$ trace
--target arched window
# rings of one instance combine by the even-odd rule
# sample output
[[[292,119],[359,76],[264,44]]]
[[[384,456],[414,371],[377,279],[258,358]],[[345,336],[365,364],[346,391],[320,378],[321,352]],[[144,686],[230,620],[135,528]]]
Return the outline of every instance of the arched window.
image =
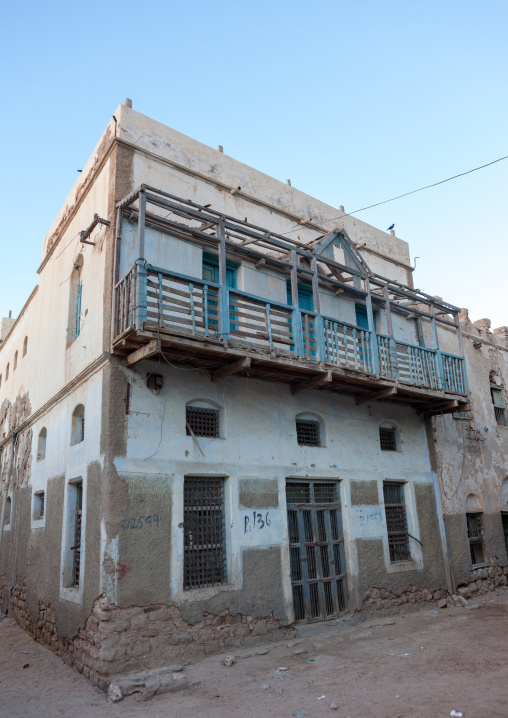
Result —
[[[483,520],[483,509],[479,497],[473,494],[469,494],[466,500],[466,514],[467,530],[472,566],[483,564],[485,560],[484,531]]]
[[[78,404],[74,410],[72,415],[71,432],[71,445],[75,445],[82,442],[84,440],[85,424],[85,409],[83,404]]]
[[[224,438],[224,430],[223,411],[221,406],[210,400],[197,399],[187,403],[186,408],[186,434],[194,437],[217,438]]]
[[[23,348],[22,355],[23,357],[27,354],[28,338],[29,337],[25,336],[23,344]]]
[[[300,446],[322,447],[326,445],[324,436],[325,424],[321,417],[313,413],[307,412],[296,415],[296,429],[297,441]]]
[[[68,322],[68,328],[67,332],[68,338],[67,345],[70,345],[80,334],[82,326],[82,312],[81,308],[82,292],[82,281],[83,255],[79,254],[74,263],[74,267],[70,281],[69,307]]]
[[[46,453],[47,430],[44,426],[40,432],[38,438],[37,461],[41,461],[45,459]]]
[[[18,351],[16,351],[14,357],[13,367],[13,371],[15,371],[17,367],[18,359]]]
[[[9,364],[8,362],[6,369],[6,382],[9,378]]]
[[[5,513],[4,524],[4,528],[9,527],[10,527],[11,519],[11,514],[12,502],[11,497],[7,497],[6,504]]]
[[[391,422],[383,422],[379,427],[380,447],[382,451],[396,451],[400,450],[400,432],[398,426]]]

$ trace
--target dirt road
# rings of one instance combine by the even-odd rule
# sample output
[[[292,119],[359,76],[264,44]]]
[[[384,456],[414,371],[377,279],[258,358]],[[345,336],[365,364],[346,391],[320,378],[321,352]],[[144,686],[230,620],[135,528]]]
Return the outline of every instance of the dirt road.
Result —
[[[194,688],[179,693],[157,696],[146,702],[140,702],[132,695],[113,705],[80,675],[66,665],[46,648],[36,643],[9,618],[0,622],[0,718],[197,718],[267,718],[290,718],[297,712],[310,718],[327,716],[341,718],[437,718],[449,716],[451,711],[461,712],[465,718],[508,718],[508,589],[480,597],[480,609],[448,608],[433,614],[429,609],[408,615],[395,617],[395,622],[376,625],[377,619],[329,624],[304,629],[301,638],[268,647],[267,654],[238,659],[228,668],[216,656],[184,669]]]

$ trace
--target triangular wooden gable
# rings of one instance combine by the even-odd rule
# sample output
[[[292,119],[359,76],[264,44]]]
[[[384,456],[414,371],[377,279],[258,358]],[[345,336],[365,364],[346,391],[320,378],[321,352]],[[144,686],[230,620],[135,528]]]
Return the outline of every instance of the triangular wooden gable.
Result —
[[[333,252],[333,247],[336,246],[342,248],[344,252],[346,266],[354,269],[364,276],[368,276],[370,271],[368,266],[345,231],[341,230],[335,230],[321,239],[318,244],[314,247],[314,254],[323,256],[323,258],[334,259]]]

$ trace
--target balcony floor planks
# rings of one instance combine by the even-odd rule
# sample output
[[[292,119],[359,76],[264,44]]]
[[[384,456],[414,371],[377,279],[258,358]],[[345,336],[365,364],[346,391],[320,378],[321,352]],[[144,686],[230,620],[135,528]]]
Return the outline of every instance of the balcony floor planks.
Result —
[[[289,384],[308,381],[313,376],[325,370],[332,370],[332,382],[319,390],[351,395],[357,397],[366,397],[387,388],[397,386],[397,394],[383,400],[418,408],[428,407],[448,399],[459,398],[459,403],[466,402],[465,396],[403,384],[392,379],[326,363],[311,362],[292,356],[287,352],[270,352],[264,348],[258,348],[253,345],[247,346],[244,342],[232,340],[227,346],[213,338],[197,338],[190,332],[183,331],[169,333],[161,330],[159,335],[164,355],[157,354],[149,360],[164,362],[164,357],[172,364],[199,369],[205,369],[212,372],[244,357],[251,358],[251,366],[238,374],[262,380]],[[113,344],[113,353],[126,355],[150,342],[157,337],[157,330],[133,330],[125,332]]]

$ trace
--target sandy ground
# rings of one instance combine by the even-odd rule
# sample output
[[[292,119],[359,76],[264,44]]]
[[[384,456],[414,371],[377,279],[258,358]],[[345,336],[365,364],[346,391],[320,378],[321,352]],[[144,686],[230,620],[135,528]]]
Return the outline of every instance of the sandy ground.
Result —
[[[304,628],[298,639],[268,646],[267,654],[237,659],[230,668],[222,664],[223,657],[216,656],[185,668],[185,674],[197,686],[182,692],[157,696],[146,702],[140,702],[132,695],[113,705],[79,674],[67,666],[48,649],[36,643],[9,618],[0,622],[0,718],[99,718],[224,718],[235,715],[240,718],[291,717],[298,710],[312,718],[324,716],[347,718],[434,718],[449,716],[452,710],[463,713],[464,718],[508,718],[508,589],[480,597],[480,609],[448,608],[433,614],[430,609],[395,618],[394,624],[375,626],[376,620],[330,623]]]

